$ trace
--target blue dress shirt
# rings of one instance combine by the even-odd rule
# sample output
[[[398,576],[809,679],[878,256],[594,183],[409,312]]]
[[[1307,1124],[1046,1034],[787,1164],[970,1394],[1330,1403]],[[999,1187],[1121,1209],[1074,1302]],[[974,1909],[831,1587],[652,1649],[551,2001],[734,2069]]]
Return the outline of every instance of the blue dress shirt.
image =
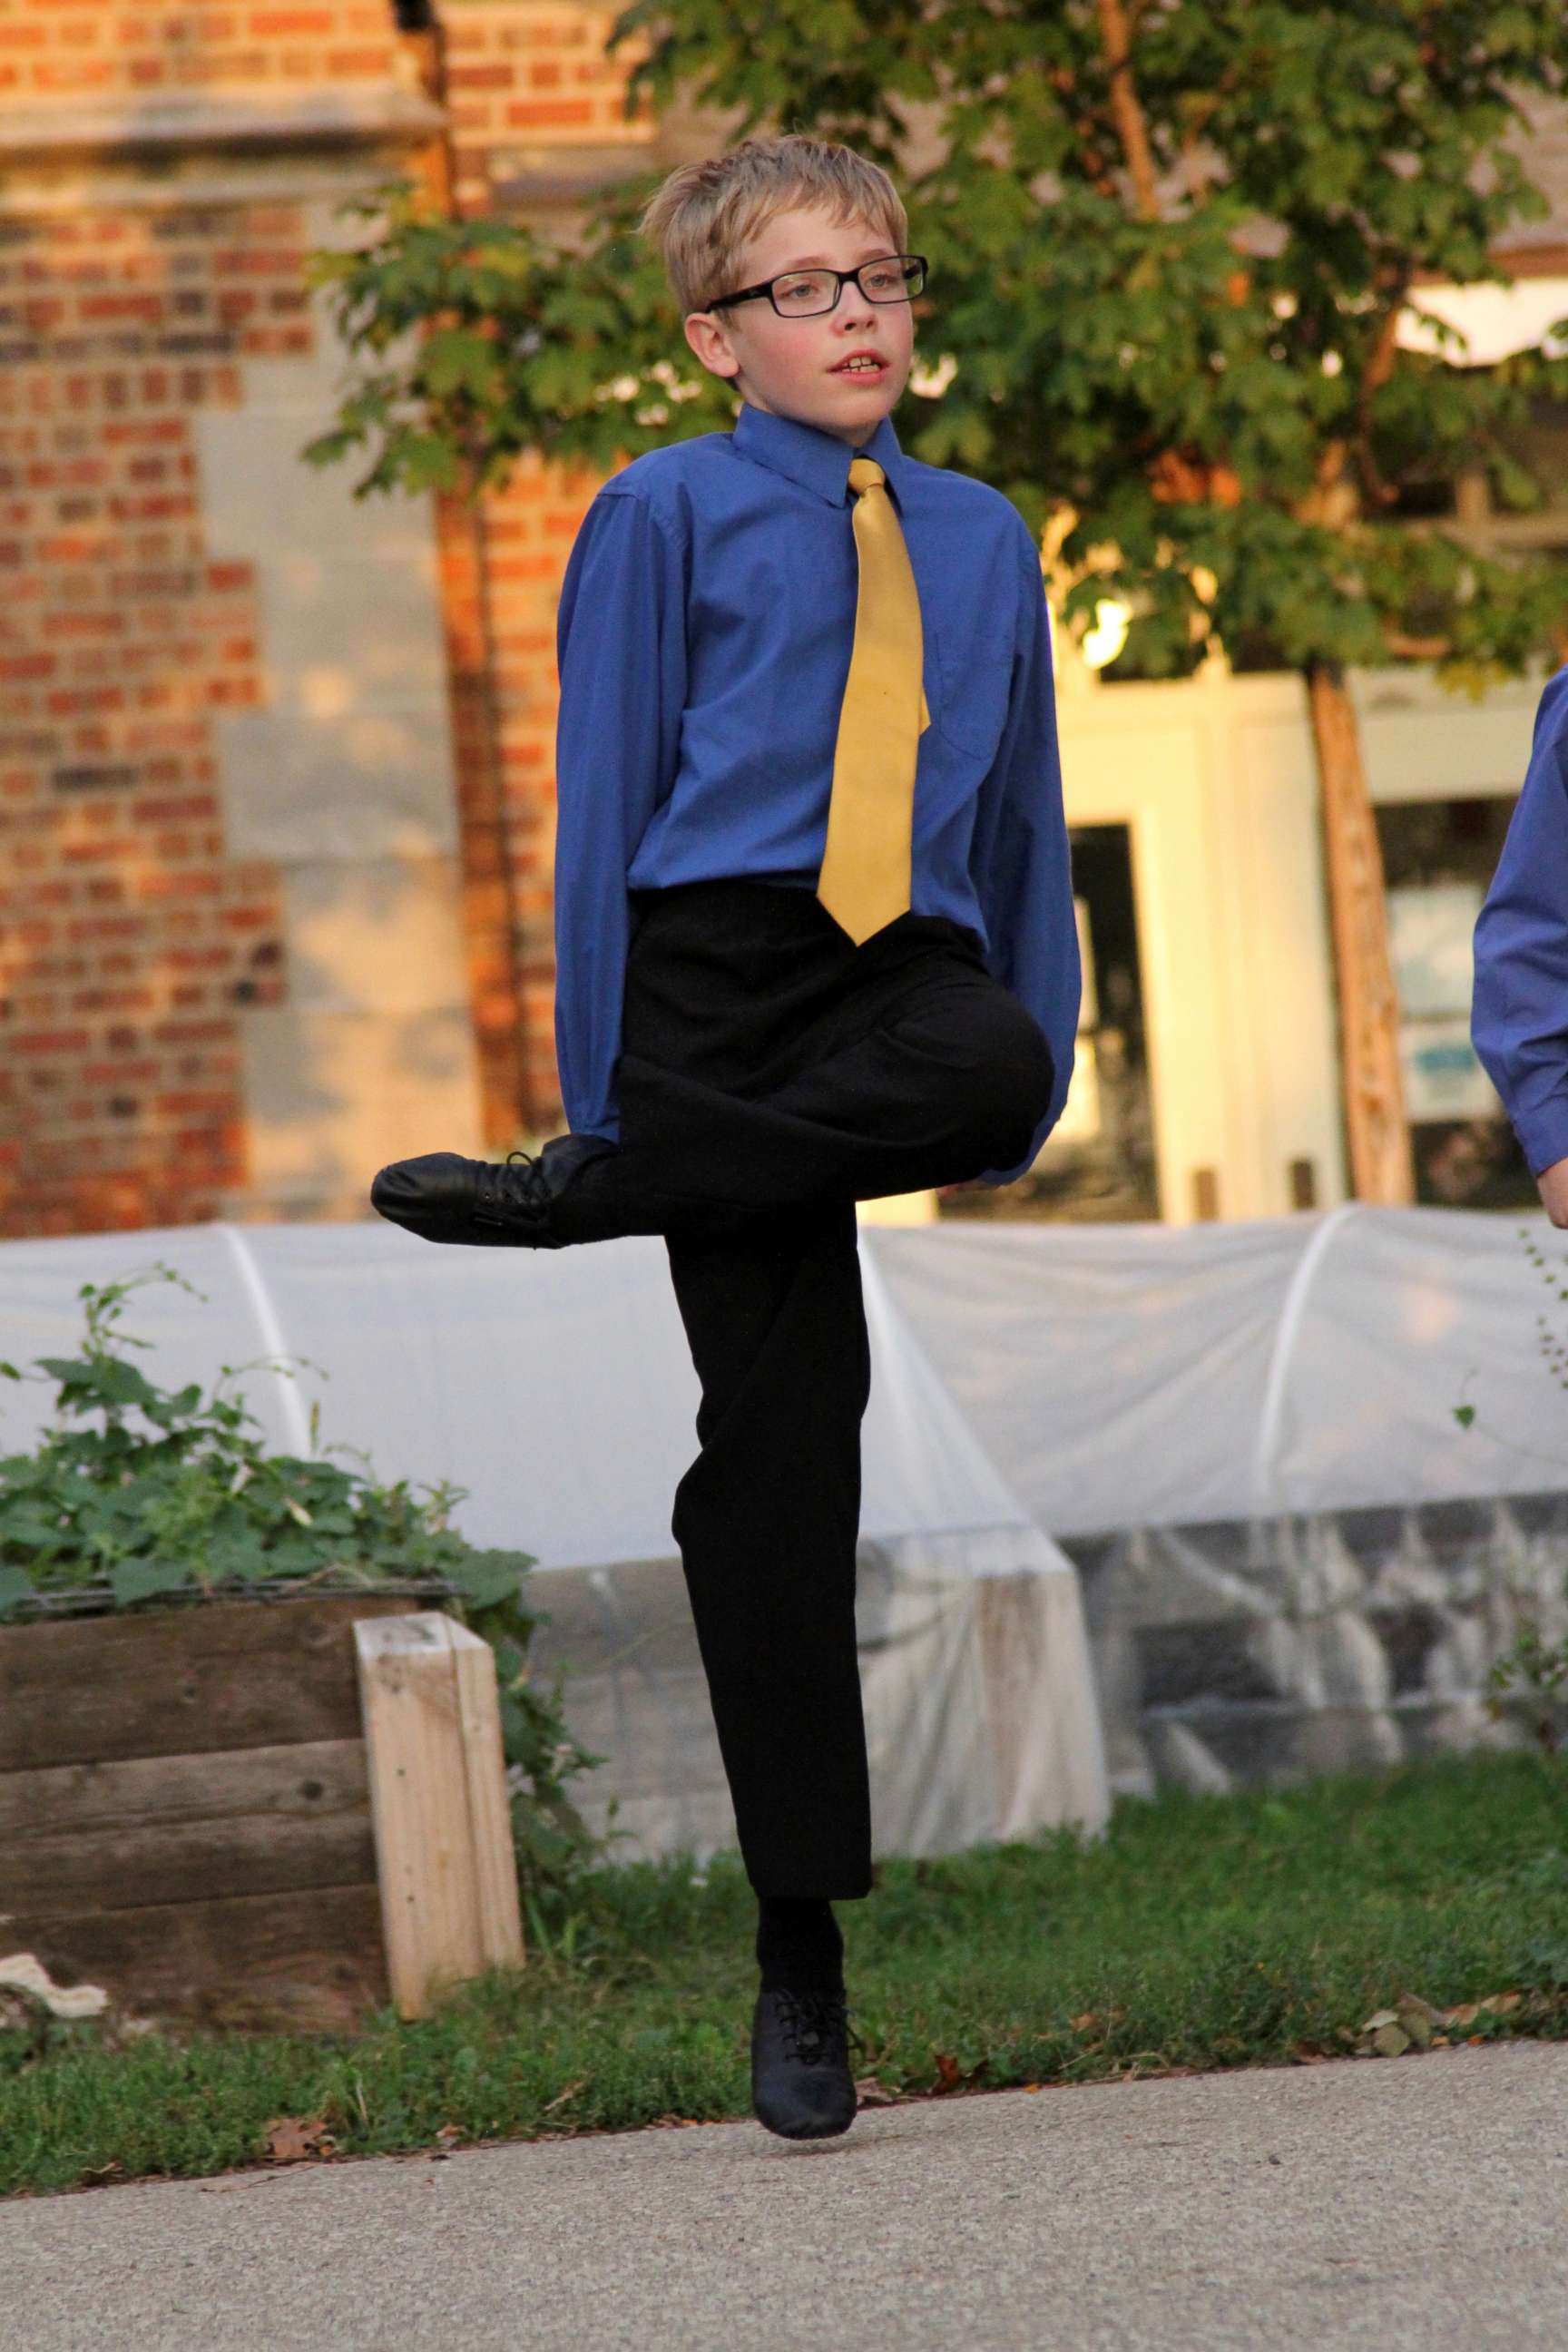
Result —
[[[1546,682],[1536,714],[1531,761],[1490,887],[1475,927],[1471,1034],[1478,1054],[1499,1092],[1534,1176],[1568,1154],[1568,665]]]
[[[911,908],[963,923],[980,935],[988,968],[1036,1015],[1049,1041],[1058,1073],[1052,1100],[1025,1161],[982,1180],[1003,1184],[1023,1174],[1061,1113],[1071,1074],[1081,979],[1057,740],[1049,618],[1037,551],[1016,509],[987,484],[906,457],[887,417],[858,453],[826,430],[744,404],[731,432],[707,434],[642,454],[598,489],[570,551],[558,609],[557,833],[554,885],[557,1066],[570,1129],[619,1139],[616,1084],[628,929],[626,890],[740,875],[814,889],[824,853],[837,730],[852,648],[858,586],[847,467],[858,453],[882,466],[905,539],[921,603],[928,725],[920,738],[912,819]]]

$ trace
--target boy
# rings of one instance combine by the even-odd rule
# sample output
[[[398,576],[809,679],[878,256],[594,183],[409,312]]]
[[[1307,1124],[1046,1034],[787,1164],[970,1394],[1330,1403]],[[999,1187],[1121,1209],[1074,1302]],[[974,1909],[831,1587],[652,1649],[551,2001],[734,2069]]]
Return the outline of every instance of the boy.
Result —
[[[646,207],[697,357],[742,394],[735,427],[645,453],[599,489],[572,548],[559,608],[556,1042],[569,1131],[517,1168],[432,1152],[380,1171],[374,1206],[427,1240],[551,1247],[632,1233],[662,1234],[701,1391],[699,1456],[677,1488],[672,1529],[679,1547],[748,1875],[759,1899],[752,2088],[759,2119],[786,2137],[840,2133],[855,2116],[837,1900],[864,1897],[871,1884],[869,1805],[854,1614],[861,1426],[870,1372],[857,1251],[856,1201],[977,1178],[1000,1184],[1024,1174],[1061,1111],[1070,1077],[1080,975],[1056,740],[1049,625],[1037,548],[1011,502],[984,484],[904,456],[889,420],[912,363],[912,301],[925,276],[889,177],[849,149],[792,133],[675,170]]]

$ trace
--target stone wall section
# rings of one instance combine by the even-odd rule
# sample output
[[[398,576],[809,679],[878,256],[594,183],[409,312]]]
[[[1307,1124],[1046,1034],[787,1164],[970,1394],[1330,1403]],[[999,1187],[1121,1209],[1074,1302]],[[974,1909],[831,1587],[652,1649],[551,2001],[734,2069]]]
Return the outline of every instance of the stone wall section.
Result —
[[[1568,1637],[1568,1495],[1544,1493],[1128,1530],[1059,1539],[1079,1570],[1114,1794],[1151,1796],[1165,1785],[1215,1791],[1248,1785],[1288,1786],[1327,1770],[1373,1770],[1476,1747],[1517,1748],[1539,1744],[1536,1710],[1516,1691],[1495,1717],[1489,1708],[1489,1671],[1528,1624],[1551,1646]]]

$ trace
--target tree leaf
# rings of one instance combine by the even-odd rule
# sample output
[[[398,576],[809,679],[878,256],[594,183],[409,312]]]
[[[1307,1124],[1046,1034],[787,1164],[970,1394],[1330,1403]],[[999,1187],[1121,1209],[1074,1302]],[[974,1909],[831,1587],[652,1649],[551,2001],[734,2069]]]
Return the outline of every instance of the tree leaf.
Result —
[[[453,1563],[451,1574],[468,1600],[476,1607],[485,1607],[517,1596],[526,1568],[527,1556],[503,1550],[479,1550]]]
[[[158,1593],[186,1588],[193,1581],[193,1570],[189,1563],[171,1560],[131,1559],[119,1562],[110,1570],[110,1582],[116,1605],[123,1607]]]
[[[0,1564],[0,1621],[12,1614],[22,1605],[35,1598],[37,1589],[27,1573],[18,1566]]]

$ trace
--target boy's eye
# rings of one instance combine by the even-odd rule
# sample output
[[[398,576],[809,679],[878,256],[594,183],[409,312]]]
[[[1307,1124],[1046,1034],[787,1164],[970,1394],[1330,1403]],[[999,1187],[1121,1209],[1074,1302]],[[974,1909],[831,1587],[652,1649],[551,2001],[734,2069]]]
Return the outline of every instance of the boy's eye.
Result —
[[[808,311],[832,308],[836,281],[823,272],[810,272],[774,281],[774,298],[779,309],[793,307]],[[899,258],[884,262],[866,265],[863,285],[871,299],[887,301],[902,298],[918,275],[912,264],[907,268]]]

